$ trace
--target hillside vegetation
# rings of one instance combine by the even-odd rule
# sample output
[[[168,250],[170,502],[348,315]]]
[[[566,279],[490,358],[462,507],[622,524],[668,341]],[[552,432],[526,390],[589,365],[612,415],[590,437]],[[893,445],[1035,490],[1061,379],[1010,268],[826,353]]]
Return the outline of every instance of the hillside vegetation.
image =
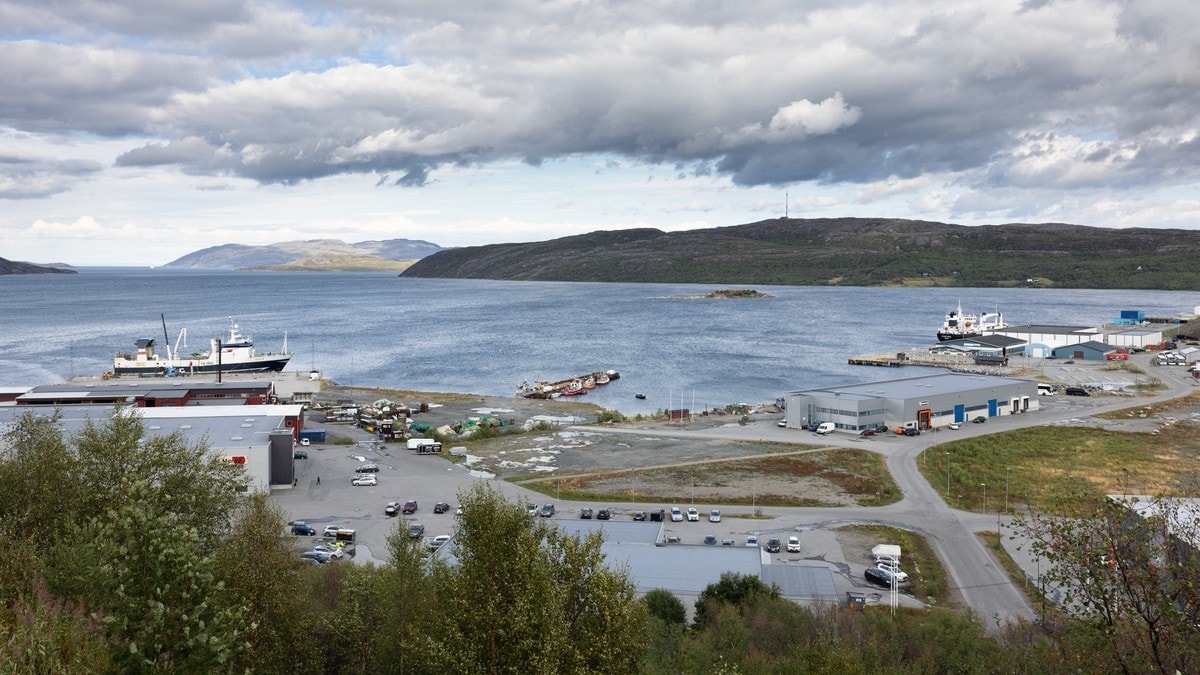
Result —
[[[16,261],[12,261],[4,258],[0,258],[0,275],[19,274],[33,274],[54,273],[77,274],[77,271],[69,268],[60,264],[52,265],[45,265]]]
[[[779,219],[736,226],[676,232],[647,229],[604,231],[534,243],[501,244],[444,250],[424,258],[406,270],[401,276],[525,280],[874,286],[905,285],[961,287],[1037,286],[1072,288],[1131,288],[1181,290],[1200,288],[1200,268],[1194,263],[1200,250],[1200,232],[1187,230],[1109,229],[1063,224],[1018,224],[971,226],[898,219],[843,218],[833,219]]]

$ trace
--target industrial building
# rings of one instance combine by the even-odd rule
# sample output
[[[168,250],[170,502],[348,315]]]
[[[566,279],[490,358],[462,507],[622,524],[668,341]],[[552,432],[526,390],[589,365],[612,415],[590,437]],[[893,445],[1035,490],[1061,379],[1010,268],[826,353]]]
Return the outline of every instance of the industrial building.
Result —
[[[832,422],[838,431],[855,433],[870,429],[906,427],[929,429],[970,420],[1029,412],[1038,410],[1037,385],[1035,381],[1000,377],[954,373],[945,373],[896,380],[805,390],[785,394],[788,427],[803,428],[813,424]]]
[[[243,466],[249,480],[248,492],[267,492],[273,487],[291,487],[294,479],[293,454],[298,421],[302,420],[303,409],[302,405],[254,405],[242,406],[225,405],[148,408],[125,408],[137,412],[143,419],[147,435],[168,435],[179,432],[189,444],[206,444],[214,455]],[[73,405],[69,406],[0,406],[0,449],[3,449],[4,433],[19,416],[26,413],[50,415],[57,411],[62,415],[58,423],[68,435],[79,432],[89,420],[99,424],[115,413],[115,405]]]
[[[1118,348],[1106,343],[1093,340],[1054,348],[1051,352],[1050,358],[1091,361],[1102,361],[1107,360],[1109,354],[1117,352]]]

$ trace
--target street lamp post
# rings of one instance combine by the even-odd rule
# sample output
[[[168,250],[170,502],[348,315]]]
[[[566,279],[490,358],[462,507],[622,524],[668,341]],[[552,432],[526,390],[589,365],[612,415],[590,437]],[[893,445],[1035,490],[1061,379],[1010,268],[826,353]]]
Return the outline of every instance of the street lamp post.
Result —
[[[983,489],[983,513],[986,514],[987,503],[986,490],[986,483],[980,483],[980,485]]]
[[[946,496],[948,502],[950,495],[950,455],[949,451],[945,451],[947,476],[946,489]]]
[[[1005,513],[1007,514],[1009,511],[1009,467],[1006,466],[1006,472],[1005,495]]]

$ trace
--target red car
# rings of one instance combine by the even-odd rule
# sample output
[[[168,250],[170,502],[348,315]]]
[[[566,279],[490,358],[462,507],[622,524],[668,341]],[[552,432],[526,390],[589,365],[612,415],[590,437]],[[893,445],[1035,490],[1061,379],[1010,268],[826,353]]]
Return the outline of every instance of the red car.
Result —
[[[409,500],[404,503],[402,509],[402,513],[406,514],[410,514],[415,513],[418,509],[418,504],[416,500]]]

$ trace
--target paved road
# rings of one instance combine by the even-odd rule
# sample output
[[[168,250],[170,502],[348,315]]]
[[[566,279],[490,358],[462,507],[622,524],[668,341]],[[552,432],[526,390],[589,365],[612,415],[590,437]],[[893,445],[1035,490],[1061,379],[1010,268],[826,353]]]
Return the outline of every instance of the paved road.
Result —
[[[1188,377],[1182,368],[1154,368],[1146,365],[1149,355],[1138,355],[1137,360],[1170,388],[1165,391],[1136,399],[1101,396],[1086,398],[1056,396],[1039,398],[1039,412],[994,418],[984,425],[968,424],[961,429],[913,437],[891,436],[864,438],[836,433],[820,438],[824,444],[866,449],[883,454],[888,467],[904,496],[899,502],[881,507],[804,508],[798,507],[767,508],[764,512],[776,518],[774,528],[800,528],[806,525],[845,522],[879,522],[905,527],[925,534],[942,561],[964,601],[992,627],[1001,622],[1035,618],[1035,611],[974,533],[1006,526],[1008,518],[997,519],[996,513],[978,514],[952,509],[923,477],[916,464],[921,451],[943,442],[1026,427],[1050,424],[1186,395],[1197,390],[1197,381]],[[585,427],[588,431],[645,435],[796,442],[798,434],[806,444],[817,438],[809,432],[779,428],[768,422],[757,422],[742,426],[733,425],[701,430]],[[1016,544],[1006,541],[1005,545],[1032,578],[1041,570],[1027,553],[1015,551]],[[1094,368],[1082,368],[1094,380],[1099,372]]]

